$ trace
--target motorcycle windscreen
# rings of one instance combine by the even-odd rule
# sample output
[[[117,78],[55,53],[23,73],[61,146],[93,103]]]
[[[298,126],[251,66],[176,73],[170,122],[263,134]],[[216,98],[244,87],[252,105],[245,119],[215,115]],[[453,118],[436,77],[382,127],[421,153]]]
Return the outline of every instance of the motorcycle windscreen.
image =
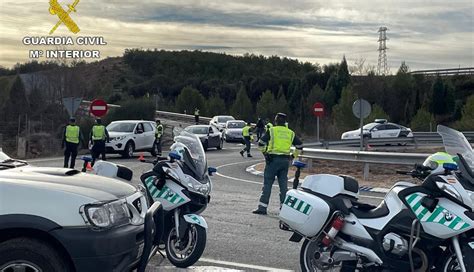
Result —
[[[453,156],[458,156],[456,155],[461,154],[466,161],[470,168],[474,171],[474,152],[470,144],[466,138],[462,133],[458,131],[442,125],[437,125],[437,132],[441,135],[445,149],[447,153]]]
[[[197,180],[203,183],[209,181],[206,179],[207,171],[207,160],[206,155],[201,142],[198,136],[194,134],[184,131],[182,131],[180,135],[174,138],[175,143],[171,147],[171,151],[176,151],[181,154],[183,163],[195,174]],[[182,147],[183,146],[187,147],[184,151]]]

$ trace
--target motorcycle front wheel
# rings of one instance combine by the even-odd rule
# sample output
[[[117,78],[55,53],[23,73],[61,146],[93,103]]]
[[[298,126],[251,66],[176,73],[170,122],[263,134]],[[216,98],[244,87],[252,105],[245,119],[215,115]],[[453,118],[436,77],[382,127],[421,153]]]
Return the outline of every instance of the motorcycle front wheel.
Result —
[[[168,260],[175,266],[181,268],[186,268],[193,265],[198,261],[202,254],[205,248],[206,242],[206,230],[200,226],[192,224],[190,224],[183,237],[178,241],[177,237],[176,228],[172,228],[168,233],[166,240],[166,252]]]
[[[322,271],[354,272],[356,268],[357,262],[351,262],[347,261],[330,264],[326,264],[315,258],[315,256],[320,249],[321,245],[320,241],[314,241],[304,240],[300,253],[300,267],[303,272]]]
[[[453,272],[462,271],[462,270],[459,264],[456,254],[454,253],[449,252],[449,253],[442,257],[442,259],[441,264],[437,267],[440,267],[435,271],[444,272]]]

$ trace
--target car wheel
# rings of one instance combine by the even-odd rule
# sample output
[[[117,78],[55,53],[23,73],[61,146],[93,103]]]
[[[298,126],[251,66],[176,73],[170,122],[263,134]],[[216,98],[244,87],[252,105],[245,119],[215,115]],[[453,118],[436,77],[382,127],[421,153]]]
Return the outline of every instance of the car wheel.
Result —
[[[219,144],[217,147],[218,150],[221,150],[223,147],[223,141],[224,143],[223,139],[220,139]]]
[[[208,147],[208,141],[207,140],[203,143],[203,147],[204,151],[207,151]]]
[[[126,145],[122,154],[122,155],[124,158],[128,158],[133,157],[134,150],[134,146],[133,142],[129,141]]]
[[[10,272],[11,271],[30,271],[35,272],[46,271],[59,272],[66,271],[64,272],[72,271],[67,259],[46,242],[30,238],[22,237],[5,241],[0,244],[0,271]]]

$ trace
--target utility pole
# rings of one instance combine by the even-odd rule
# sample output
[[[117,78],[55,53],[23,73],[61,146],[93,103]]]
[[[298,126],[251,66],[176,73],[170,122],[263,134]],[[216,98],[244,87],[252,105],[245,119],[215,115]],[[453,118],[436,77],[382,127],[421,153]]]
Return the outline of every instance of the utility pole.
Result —
[[[379,53],[378,59],[377,74],[380,75],[388,75],[389,72],[387,63],[387,59],[386,50],[388,49],[386,46],[386,42],[388,39],[386,35],[386,31],[389,29],[387,27],[381,26],[378,31],[379,35],[379,40],[378,38],[379,45],[378,49]]]

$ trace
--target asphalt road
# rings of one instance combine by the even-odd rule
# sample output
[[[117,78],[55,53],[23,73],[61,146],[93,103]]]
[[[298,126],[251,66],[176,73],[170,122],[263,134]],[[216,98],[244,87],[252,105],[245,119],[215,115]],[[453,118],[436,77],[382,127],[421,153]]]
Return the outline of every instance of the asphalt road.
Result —
[[[295,243],[288,241],[291,233],[280,230],[278,226],[278,188],[274,186],[267,216],[255,215],[250,212],[257,207],[262,185],[263,178],[249,174],[244,170],[251,165],[264,160],[257,150],[253,151],[254,158],[242,158],[238,152],[242,146],[235,144],[226,144],[223,150],[211,150],[207,151],[208,159],[208,166],[217,167],[218,173],[212,178],[213,186],[210,203],[203,215],[209,225],[206,248],[202,258],[196,265],[188,269],[177,269],[159,255],[154,256],[149,265],[148,271],[221,271],[226,270],[233,271],[299,271],[299,254],[301,243]],[[123,159],[115,155],[111,155],[109,160],[130,167],[134,172],[134,178],[133,182],[138,183],[140,174],[150,169],[150,165],[138,162],[137,158]],[[32,164],[38,166],[62,166],[62,158],[53,158],[49,159],[33,160]],[[364,194],[360,200],[376,205],[382,199],[380,194]],[[78,160],[77,169],[82,164]],[[144,156],[150,156],[146,152]]]

